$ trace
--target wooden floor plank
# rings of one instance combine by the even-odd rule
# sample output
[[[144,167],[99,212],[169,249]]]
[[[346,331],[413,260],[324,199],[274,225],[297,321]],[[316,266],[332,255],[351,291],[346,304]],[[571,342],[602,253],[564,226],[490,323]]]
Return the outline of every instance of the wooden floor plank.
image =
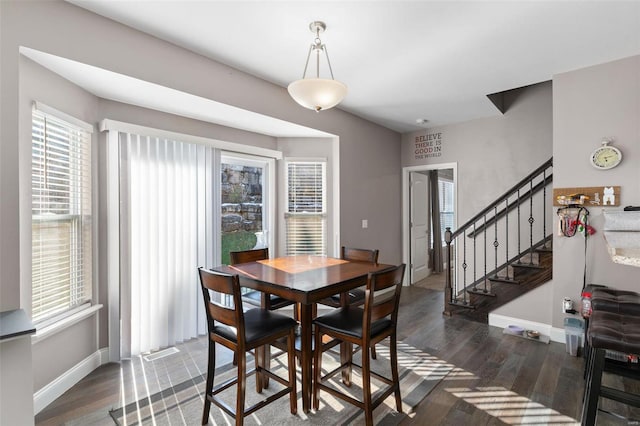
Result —
[[[579,417],[584,383],[582,379],[582,359],[567,355],[564,344],[556,343],[544,344],[502,334],[502,330],[458,317],[443,317],[443,291],[417,286],[403,288],[398,324],[399,340],[455,366],[454,371],[441,381],[402,425],[502,425],[520,420],[532,420],[539,415],[565,420],[570,423]],[[148,366],[138,359],[116,364],[108,364],[97,369],[35,417],[37,425],[84,424],[113,425],[107,410],[118,405],[123,397],[129,402],[134,401],[133,382],[138,385],[137,393],[153,393],[157,387],[166,385],[170,378],[201,374],[206,366],[206,339],[188,341],[181,349],[181,356],[164,358]],[[141,387],[141,374],[144,365],[148,384]],[[631,388],[638,385],[621,382],[617,384]],[[439,283],[430,287],[439,288]]]

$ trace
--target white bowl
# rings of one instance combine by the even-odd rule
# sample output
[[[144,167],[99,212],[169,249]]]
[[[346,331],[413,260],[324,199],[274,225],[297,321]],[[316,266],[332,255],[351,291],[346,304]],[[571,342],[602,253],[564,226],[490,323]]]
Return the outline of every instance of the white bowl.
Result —
[[[507,332],[511,334],[518,335],[522,335],[524,331],[525,330],[521,327],[514,325],[509,325],[506,329]]]

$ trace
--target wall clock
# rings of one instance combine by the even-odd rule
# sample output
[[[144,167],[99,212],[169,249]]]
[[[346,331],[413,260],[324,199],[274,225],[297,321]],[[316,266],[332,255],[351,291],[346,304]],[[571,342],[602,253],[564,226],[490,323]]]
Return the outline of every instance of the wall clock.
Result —
[[[594,150],[590,155],[590,162],[596,169],[605,170],[610,169],[620,164],[622,158],[622,154],[620,150],[614,147],[607,145],[612,141],[609,139],[604,139],[601,146]]]

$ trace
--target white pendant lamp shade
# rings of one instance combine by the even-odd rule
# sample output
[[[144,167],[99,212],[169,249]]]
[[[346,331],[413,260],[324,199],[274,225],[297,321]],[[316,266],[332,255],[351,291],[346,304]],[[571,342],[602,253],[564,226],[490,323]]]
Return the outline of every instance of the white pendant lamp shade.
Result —
[[[289,84],[288,89],[289,94],[299,105],[317,112],[331,108],[335,106],[343,100],[347,93],[347,86],[333,78],[333,74],[326,47],[320,39],[320,33],[324,32],[326,28],[325,22],[315,21],[309,25],[309,29],[316,35],[314,42],[310,47],[305,66],[302,78]],[[322,52],[324,54],[331,77],[330,79],[320,78],[320,60]],[[312,53],[316,56],[315,64],[316,78],[306,78],[309,61]]]
[[[305,78],[290,83],[288,87],[288,91],[290,95],[297,103],[306,108],[318,111],[325,110],[333,107],[340,103],[347,93],[347,89],[346,85],[336,80],[331,79],[311,78]]]

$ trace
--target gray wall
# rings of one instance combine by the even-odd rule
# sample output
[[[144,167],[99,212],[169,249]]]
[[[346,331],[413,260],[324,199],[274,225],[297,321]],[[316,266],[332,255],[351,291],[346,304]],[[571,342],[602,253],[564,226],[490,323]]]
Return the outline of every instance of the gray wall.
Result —
[[[640,205],[640,55],[629,58],[554,76],[554,187],[608,186],[621,185],[620,207],[590,207],[590,224],[598,230],[588,241],[587,266],[587,282],[601,284],[628,290],[639,291],[640,269],[613,263],[608,255],[603,235],[603,210],[619,210],[628,205]],[[552,325],[562,328],[564,316],[559,308],[564,295],[579,300],[582,283],[584,263],[584,241],[582,237],[565,238],[555,236],[554,240],[553,299],[553,314]],[[599,146],[603,137],[613,137],[613,144],[623,152],[623,162],[616,168],[604,171],[593,169],[588,160],[590,153]]]
[[[23,78],[18,49],[22,45],[242,108],[331,133],[340,138],[341,214],[342,240],[379,248],[386,262],[400,262],[400,219],[397,212],[400,201],[400,135],[338,109],[317,113],[301,108],[290,99],[285,88],[271,84],[61,1],[22,2],[0,1],[0,39],[2,54],[0,81],[2,96],[0,100],[0,195],[2,202],[0,209],[0,310],[6,310],[24,306],[30,302],[20,287],[27,288],[30,283],[21,278],[21,270],[31,266],[21,264],[20,232],[28,232],[21,224],[20,214],[28,220],[30,212],[19,210],[19,200],[26,192],[19,190],[19,180],[28,187],[30,182],[24,178],[31,163],[19,156],[19,146],[30,144],[30,131],[24,126],[31,116],[26,97],[19,96],[19,82]],[[275,147],[274,139],[166,115],[112,102],[94,99],[84,94],[73,97],[88,97],[83,100],[65,99],[68,83],[59,81],[51,92],[32,92],[28,95],[48,103],[91,122],[106,117],[139,124],[237,142]],[[96,322],[90,319],[48,339],[46,345],[51,354],[34,378],[35,390],[67,370],[69,362],[78,362],[97,346],[106,346],[107,324],[105,308]],[[99,259],[99,302],[106,305],[105,231],[104,203],[101,203],[97,218],[100,222]],[[370,210],[375,210],[377,219],[370,222],[366,235],[351,225],[355,219],[370,217]],[[100,160],[98,173],[104,179],[102,143],[99,148]],[[80,342],[70,345],[74,332]],[[34,360],[41,361],[44,357],[34,352]],[[73,94],[80,90],[71,88]]]
[[[405,134],[402,138],[402,167],[446,163],[457,163],[457,224],[461,225],[536,168],[552,157],[552,103],[551,82],[546,82],[509,92],[507,101],[510,106],[503,116],[496,109],[496,116],[445,126],[430,128],[424,131]],[[416,159],[416,137],[441,133],[441,156]]]
[[[402,150],[402,167],[430,164],[457,162],[457,225],[460,226],[552,156],[552,86],[551,81],[504,92],[504,102],[508,107],[503,116],[496,110],[496,116],[426,130],[403,135]],[[416,137],[441,133],[441,156],[420,159],[416,157]],[[525,308],[512,313],[514,317],[548,323],[551,308],[544,304],[534,309]],[[542,287],[526,295],[541,293],[549,295],[551,285]],[[552,220],[549,212],[547,224]],[[547,234],[552,232],[550,225]]]

